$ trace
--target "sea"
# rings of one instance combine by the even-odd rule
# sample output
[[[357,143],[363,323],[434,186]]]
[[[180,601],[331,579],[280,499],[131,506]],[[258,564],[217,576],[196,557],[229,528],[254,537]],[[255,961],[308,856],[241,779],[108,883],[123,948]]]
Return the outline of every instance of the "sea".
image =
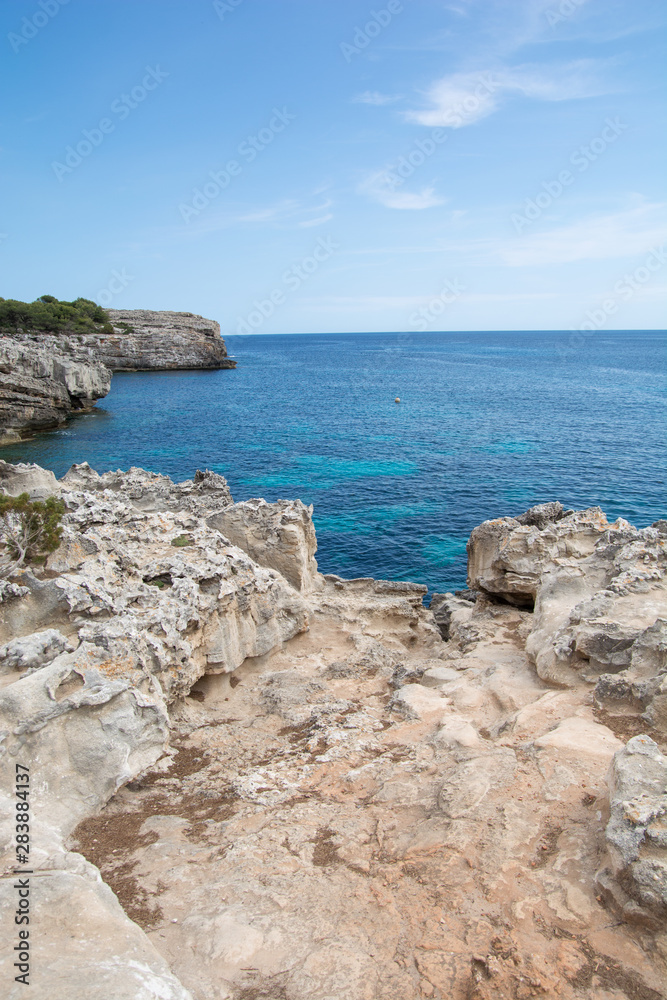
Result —
[[[472,529],[486,519],[519,514],[532,505],[554,499],[575,510],[599,505],[611,519],[621,516],[640,527],[667,516],[665,411],[667,372],[667,333],[646,331],[580,333],[534,332],[259,335],[226,337],[228,351],[238,362],[236,370],[114,373],[110,394],[89,414],[75,417],[64,427],[0,451],[3,460],[36,462],[62,476],[72,463],[86,461],[99,472],[139,466],[183,481],[200,469],[211,469],[227,477],[235,500],[297,498],[314,507],[320,570],[344,576],[416,581],[439,593],[466,585],[466,542]]]

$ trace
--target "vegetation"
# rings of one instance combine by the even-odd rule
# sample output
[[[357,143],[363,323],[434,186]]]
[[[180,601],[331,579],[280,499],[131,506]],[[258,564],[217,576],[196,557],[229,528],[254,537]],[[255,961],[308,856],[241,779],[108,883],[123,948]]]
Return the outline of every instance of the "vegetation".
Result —
[[[43,295],[32,303],[0,298],[0,334],[5,333],[31,332],[59,334],[114,333],[107,311],[93,301],[83,298],[78,298],[72,302],[60,301],[52,295]]]
[[[31,501],[28,493],[23,493],[16,497],[0,493],[0,577],[6,577],[26,563],[31,562],[36,563],[41,562],[60,545],[62,530],[60,523],[65,510],[64,503],[53,496],[44,501]]]
[[[185,547],[190,546],[194,543],[191,537],[185,534],[181,534],[171,540],[171,545],[175,547]]]

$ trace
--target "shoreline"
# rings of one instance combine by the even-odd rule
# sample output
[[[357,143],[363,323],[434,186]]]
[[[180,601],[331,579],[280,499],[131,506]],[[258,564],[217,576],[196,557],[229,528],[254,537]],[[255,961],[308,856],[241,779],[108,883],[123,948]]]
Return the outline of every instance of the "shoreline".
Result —
[[[112,372],[124,371],[177,371],[234,369],[236,360],[228,357],[218,323],[190,313],[162,312],[143,310],[107,310],[115,333],[92,333],[53,335],[46,333],[17,333],[0,335],[0,446],[18,443],[31,433],[63,426],[75,414],[89,412],[109,391]]]
[[[414,969],[444,995],[496,996],[529,979],[567,1000],[579,1000],[577,970],[592,968],[607,986],[629,984],[653,1000],[660,1000],[663,882],[647,882],[643,871],[667,872],[667,852],[643,811],[627,812],[627,801],[649,794],[646,767],[667,773],[667,707],[660,686],[667,643],[667,521],[639,531],[621,519],[609,524],[601,510],[566,511],[556,502],[482,523],[469,537],[469,583],[476,598],[443,594],[436,613],[421,606],[425,588],[413,584],[319,574],[311,509],[296,501],[234,503],[224,478],[206,471],[181,484],[137,468],[98,475],[84,462],[59,480],[40,467],[3,465],[0,486],[13,492],[60,496],[65,504],[63,540],[42,569],[19,572],[0,602],[0,719],[7,736],[0,770],[19,760],[44,790],[31,806],[31,874],[47,891],[34,892],[31,916],[35,984],[59,1000],[60,955],[67,942],[68,989],[129,998],[150,981],[175,1000],[271,989],[279,982],[295,995],[334,995],[341,967],[354,996],[371,984],[377,996],[411,995]],[[90,931],[78,922],[82,911],[96,915]],[[95,947],[95,971],[84,957]],[[561,941],[572,942],[565,963]],[[0,896],[15,892],[5,879]]]

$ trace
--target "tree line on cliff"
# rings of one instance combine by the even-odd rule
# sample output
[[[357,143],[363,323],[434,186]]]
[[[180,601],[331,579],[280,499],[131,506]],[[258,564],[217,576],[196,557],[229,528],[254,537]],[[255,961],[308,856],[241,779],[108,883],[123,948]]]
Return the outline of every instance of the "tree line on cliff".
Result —
[[[0,298],[0,334],[32,333],[65,334],[103,333],[110,334],[114,332],[107,311],[93,301],[80,297],[73,301],[61,301],[51,295],[43,295],[31,303],[10,299]]]

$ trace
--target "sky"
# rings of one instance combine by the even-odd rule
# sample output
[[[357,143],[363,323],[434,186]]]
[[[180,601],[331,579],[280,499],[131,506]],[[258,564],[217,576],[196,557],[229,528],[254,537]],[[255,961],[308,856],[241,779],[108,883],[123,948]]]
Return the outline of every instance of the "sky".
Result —
[[[30,301],[45,293],[69,300],[82,295],[109,307],[184,310],[218,320],[224,334],[469,330],[582,330],[663,328],[667,295],[664,49],[667,8],[661,0],[312,0],[6,0],[0,6],[1,127],[0,296]]]

